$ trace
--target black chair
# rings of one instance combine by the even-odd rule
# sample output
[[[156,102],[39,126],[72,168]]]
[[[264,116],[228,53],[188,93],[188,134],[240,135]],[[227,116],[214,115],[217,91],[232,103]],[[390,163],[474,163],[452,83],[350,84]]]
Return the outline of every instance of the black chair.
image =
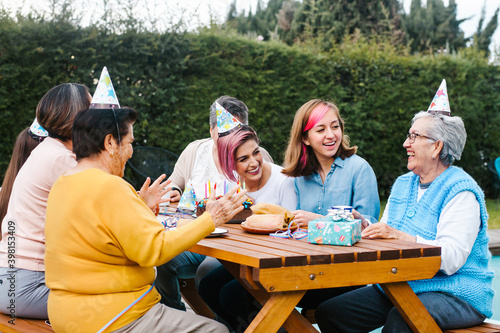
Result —
[[[153,181],[162,174],[166,174],[167,178],[172,174],[176,162],[178,158],[178,155],[165,149],[155,147],[139,146],[134,148],[133,155],[131,159],[127,162],[127,166],[125,172],[125,180],[132,184],[137,191],[138,191],[148,176]]]
[[[491,172],[492,176],[493,186],[495,189],[497,193],[496,206],[496,210],[498,210],[498,207],[500,199],[500,157],[493,161],[490,161],[487,165],[489,171]]]

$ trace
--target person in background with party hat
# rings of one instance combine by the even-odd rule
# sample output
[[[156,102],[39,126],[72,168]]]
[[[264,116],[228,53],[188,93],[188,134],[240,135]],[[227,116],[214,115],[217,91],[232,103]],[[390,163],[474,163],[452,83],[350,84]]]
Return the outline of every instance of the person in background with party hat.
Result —
[[[19,171],[15,179],[9,201],[7,211],[2,223],[2,239],[0,243],[0,312],[17,317],[47,319],[47,302],[49,291],[45,284],[45,265],[44,261],[45,245],[44,229],[48,196],[53,184],[59,176],[76,165],[75,156],[72,152],[72,134],[73,120],[77,113],[89,106],[91,97],[86,86],[74,83],[65,83],[52,88],[42,98],[37,106],[36,117],[41,126],[48,132],[49,136],[35,148]],[[12,293],[12,283],[16,284]]]
[[[13,153],[4,177],[0,193],[0,221],[2,221],[7,212],[7,209],[15,178],[34,148],[35,148],[48,136],[48,132],[40,126],[35,118],[31,126],[26,128],[18,135],[14,144]],[[1,231],[1,223],[0,224],[0,233]]]
[[[220,105],[225,108],[228,112],[244,125],[248,125],[248,108],[242,101],[230,96],[221,96],[210,106],[210,138],[202,139],[192,142],[184,149],[175,165],[173,173],[170,177],[172,189],[171,194],[171,202],[175,202],[179,201],[188,181],[191,180],[194,186],[194,191],[199,202],[206,197],[204,187],[209,180],[213,183],[217,183],[221,184],[226,179],[222,174],[216,144],[218,139],[216,105]],[[265,160],[272,163],[273,160],[267,151],[261,147],[262,154]],[[222,194],[222,187],[219,185],[219,190]]]
[[[409,173],[399,177],[393,185],[382,219],[363,230],[363,238],[390,238],[433,245],[441,247],[441,268],[433,278],[408,282],[441,330],[449,330],[479,325],[487,317],[491,317],[493,296],[492,281],[494,274],[487,266],[491,257],[488,248],[487,222],[488,218],[483,192],[476,182],[461,168],[452,166],[453,161],[460,159],[467,137],[462,118],[451,115],[446,84],[443,80],[427,112],[421,111],[412,118],[412,125],[402,146],[407,150]],[[383,332],[412,332],[405,321],[378,285],[374,285],[355,290],[323,302],[316,310],[315,317],[322,332],[350,332],[371,331],[383,325]]]
[[[248,125],[248,108],[242,101],[230,96],[221,96],[210,107],[210,137],[192,142],[184,149],[175,165],[173,173],[169,178],[172,189],[170,199],[172,203],[180,200],[185,188],[193,189],[197,202],[205,199],[205,187],[209,181],[213,184],[217,183],[216,195],[224,194],[224,188],[232,187],[236,184],[224,177],[218,155],[217,148],[218,133],[217,126],[217,109],[216,105],[220,105],[242,124]],[[185,310],[185,306],[182,301],[178,279],[187,279],[195,277],[196,285],[200,278],[213,269],[219,263],[214,259],[209,258],[205,260],[206,256],[186,251],[160,267],[158,267],[157,288],[162,296],[161,303],[177,309]],[[272,158],[264,148],[259,147],[265,161],[272,163]],[[226,186],[222,185],[226,182]]]
[[[154,287],[155,267],[164,263],[210,234],[218,226],[226,222],[242,209],[245,190],[237,194],[238,186],[231,189],[226,196],[216,201],[212,196],[207,203],[207,211],[188,225],[174,230],[164,229],[151,210],[162,201],[162,196],[169,190],[161,180],[156,180],[145,193],[138,194],[131,185],[122,179],[126,162],[132,156],[133,125],[137,118],[137,112],[130,108],[120,108],[108,74],[104,68],[105,79],[101,81],[106,89],[97,88],[90,107],[76,115],[73,128],[73,144],[78,164],[58,179],[52,188],[48,201],[46,229],[46,245],[47,286],[51,289],[48,303],[49,315],[53,329],[57,332],[227,332],[226,327],[215,321],[193,314],[173,309],[159,303],[160,296]]]

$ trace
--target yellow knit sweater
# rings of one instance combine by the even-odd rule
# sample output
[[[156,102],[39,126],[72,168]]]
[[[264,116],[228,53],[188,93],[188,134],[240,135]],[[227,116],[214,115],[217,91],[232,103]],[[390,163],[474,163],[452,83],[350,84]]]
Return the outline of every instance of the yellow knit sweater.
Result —
[[[96,332],[117,314],[150,288],[155,278],[155,266],[165,263],[209,234],[214,230],[214,223],[207,212],[185,227],[175,230],[165,231],[154,215],[132,187],[122,179],[98,169],[90,169],[71,175],[60,177],[53,186],[48,201],[45,230],[46,244],[45,264],[46,268],[46,283],[50,290],[48,305],[49,318],[56,332]],[[124,326],[145,314],[161,298],[155,288],[105,331],[110,332]]]

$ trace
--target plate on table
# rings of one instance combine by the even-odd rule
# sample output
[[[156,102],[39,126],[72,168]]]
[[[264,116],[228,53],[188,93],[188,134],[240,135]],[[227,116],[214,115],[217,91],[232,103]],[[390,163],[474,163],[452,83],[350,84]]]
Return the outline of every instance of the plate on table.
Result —
[[[227,229],[219,228],[215,228],[215,230],[209,235],[205,237],[218,237],[227,233],[228,233],[228,231]]]
[[[274,228],[268,229],[260,228],[248,227],[244,221],[242,224],[241,222],[241,226],[246,232],[258,234],[268,234],[273,233],[280,230],[285,231],[289,228]],[[295,223],[290,229],[291,231],[295,231],[298,227]]]

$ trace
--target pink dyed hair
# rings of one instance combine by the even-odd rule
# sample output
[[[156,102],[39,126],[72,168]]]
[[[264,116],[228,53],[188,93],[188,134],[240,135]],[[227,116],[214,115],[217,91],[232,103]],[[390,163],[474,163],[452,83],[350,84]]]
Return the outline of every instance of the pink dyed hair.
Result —
[[[331,106],[330,105],[321,103],[320,105],[319,105],[312,111],[310,116],[302,132],[304,133],[311,129],[312,128],[321,120],[328,110],[330,110]],[[300,163],[303,168],[306,166],[307,162],[306,146],[302,141],[302,154],[301,158]]]
[[[219,162],[223,173],[227,179],[236,182],[237,180],[234,171],[236,170],[236,166],[235,155],[238,148],[242,145],[249,140],[253,140],[259,145],[259,139],[255,131],[250,126],[243,125],[240,129],[223,137],[219,137],[217,141],[217,146]]]

